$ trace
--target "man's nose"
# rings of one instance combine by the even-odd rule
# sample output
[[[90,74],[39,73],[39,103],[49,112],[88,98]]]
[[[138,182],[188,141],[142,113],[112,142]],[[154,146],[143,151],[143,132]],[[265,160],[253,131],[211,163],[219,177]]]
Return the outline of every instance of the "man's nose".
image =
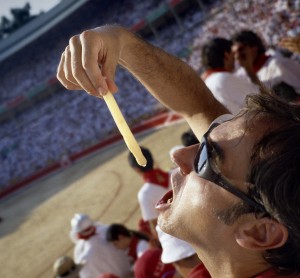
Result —
[[[194,170],[194,160],[200,144],[196,144],[191,146],[182,148],[174,152],[172,156],[172,159],[175,164],[177,164],[180,169],[182,173],[182,174],[187,175]]]

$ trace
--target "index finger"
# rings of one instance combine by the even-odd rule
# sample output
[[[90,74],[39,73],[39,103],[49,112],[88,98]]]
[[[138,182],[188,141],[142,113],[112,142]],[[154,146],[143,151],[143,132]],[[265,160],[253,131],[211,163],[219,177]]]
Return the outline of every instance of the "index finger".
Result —
[[[97,35],[91,31],[86,31],[80,35],[80,39],[82,47],[82,65],[90,81],[99,94],[102,95],[106,94],[108,91],[108,87],[100,69],[101,62],[100,59],[102,59],[104,55],[103,46],[99,44],[95,37]]]

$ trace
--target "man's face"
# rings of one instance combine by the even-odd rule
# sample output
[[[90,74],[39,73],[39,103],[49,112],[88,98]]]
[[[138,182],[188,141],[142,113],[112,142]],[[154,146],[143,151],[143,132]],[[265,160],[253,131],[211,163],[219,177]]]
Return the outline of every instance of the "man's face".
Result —
[[[250,62],[253,64],[253,63],[257,57],[257,51],[258,51],[257,47],[253,46],[249,46],[245,44],[239,42],[235,42],[232,47],[232,52],[234,53],[234,57],[242,67],[245,63]]]
[[[234,71],[235,63],[234,53],[231,51],[229,52],[225,52],[224,57],[224,63],[225,69],[230,70],[228,71],[232,72]]]
[[[214,183],[199,177],[193,169],[194,159],[200,145],[195,145],[178,150],[174,155],[174,160],[179,167],[172,172],[171,179],[173,193],[163,198],[162,204],[158,206],[159,213],[158,223],[162,230],[173,235],[185,240],[195,246],[200,246],[216,244],[224,237],[228,238],[234,229],[234,224],[229,226],[224,224],[219,215],[235,205],[241,203],[241,199]],[[259,129],[256,122],[256,127],[248,125],[246,132],[245,116],[242,116],[222,124],[213,129],[208,137],[209,140],[222,155],[216,158],[213,153],[213,162],[217,165],[223,176],[232,184],[237,188],[246,193],[247,192],[246,177],[252,148],[259,136]],[[172,201],[167,202],[167,199],[173,197]]]

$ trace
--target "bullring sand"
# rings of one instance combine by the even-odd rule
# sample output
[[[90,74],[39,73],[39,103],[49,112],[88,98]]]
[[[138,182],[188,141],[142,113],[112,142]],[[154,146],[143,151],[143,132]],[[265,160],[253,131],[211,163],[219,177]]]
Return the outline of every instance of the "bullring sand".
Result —
[[[53,277],[52,266],[55,259],[62,255],[72,255],[73,245],[69,237],[70,220],[75,212],[88,213],[96,221],[108,224],[114,222],[123,223],[130,228],[135,228],[140,215],[139,208],[136,195],[142,183],[141,178],[129,168],[127,161],[127,151],[124,142],[119,142],[75,163],[68,168],[35,182],[18,192],[0,201],[0,216],[4,219],[0,224],[0,259],[1,263],[0,278],[7,278],[21,277],[26,278],[47,278]],[[180,135],[189,128],[185,123],[181,122],[163,128],[155,129],[137,137],[140,144],[151,149],[157,165],[163,169],[168,170],[172,165],[169,156],[169,150],[174,146],[180,144]]]

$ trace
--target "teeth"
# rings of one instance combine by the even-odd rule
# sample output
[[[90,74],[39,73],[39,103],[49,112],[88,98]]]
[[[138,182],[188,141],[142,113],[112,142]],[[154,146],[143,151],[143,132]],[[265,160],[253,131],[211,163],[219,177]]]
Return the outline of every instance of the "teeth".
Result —
[[[171,197],[169,200],[168,198],[167,204],[173,203],[172,202],[173,199]]]

